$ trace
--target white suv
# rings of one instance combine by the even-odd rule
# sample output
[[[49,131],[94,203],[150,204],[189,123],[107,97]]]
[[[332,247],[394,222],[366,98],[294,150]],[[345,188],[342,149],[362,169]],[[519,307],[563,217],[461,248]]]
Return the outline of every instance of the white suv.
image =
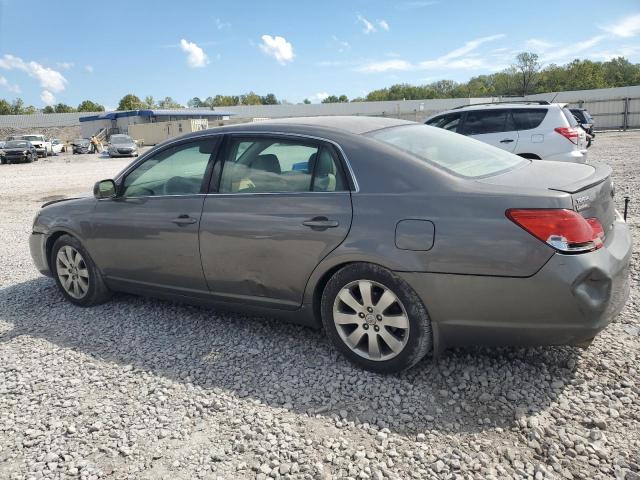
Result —
[[[579,128],[577,121],[564,104],[555,104],[543,102],[501,102],[471,105],[456,108],[429,118],[425,124],[456,132],[498,147],[526,158],[586,163],[587,159],[587,136],[583,129]]]

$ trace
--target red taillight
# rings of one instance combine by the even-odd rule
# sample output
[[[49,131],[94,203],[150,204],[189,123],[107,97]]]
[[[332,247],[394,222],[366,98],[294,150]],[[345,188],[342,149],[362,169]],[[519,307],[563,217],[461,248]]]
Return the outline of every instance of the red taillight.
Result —
[[[594,218],[586,219],[574,211],[565,209],[510,209],[505,212],[507,217],[519,226],[547,244],[559,251],[567,253],[575,253],[591,251],[603,247],[604,231],[598,219]]]
[[[561,135],[566,138],[573,143],[577,145],[579,138],[579,130],[575,127],[558,127],[554,129],[554,130]]]

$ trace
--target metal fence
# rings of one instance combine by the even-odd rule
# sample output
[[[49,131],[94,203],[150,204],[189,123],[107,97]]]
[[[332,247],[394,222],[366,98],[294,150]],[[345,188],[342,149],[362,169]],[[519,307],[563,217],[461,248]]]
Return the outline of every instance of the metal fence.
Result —
[[[625,131],[630,128],[640,128],[640,97],[631,98],[627,97],[618,99],[597,99],[572,102],[569,106],[587,109],[593,118],[596,130],[606,130],[617,129]]]

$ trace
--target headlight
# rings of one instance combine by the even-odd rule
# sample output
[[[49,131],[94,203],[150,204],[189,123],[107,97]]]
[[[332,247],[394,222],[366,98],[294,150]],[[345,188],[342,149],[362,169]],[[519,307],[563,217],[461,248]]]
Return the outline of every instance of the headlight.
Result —
[[[28,154],[28,151],[26,150],[21,153],[24,155]]]

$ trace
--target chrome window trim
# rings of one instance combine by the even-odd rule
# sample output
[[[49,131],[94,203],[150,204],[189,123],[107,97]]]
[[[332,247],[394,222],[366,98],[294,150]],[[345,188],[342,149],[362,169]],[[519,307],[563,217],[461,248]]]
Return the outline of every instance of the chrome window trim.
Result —
[[[173,145],[182,142],[187,142],[191,140],[197,140],[206,137],[213,137],[219,135],[232,135],[265,136],[270,135],[295,137],[326,142],[334,146],[342,157],[346,166],[354,186],[354,190],[347,190],[353,193],[358,193],[360,190],[358,182],[348,157],[340,145],[336,142],[326,138],[303,134],[277,131],[229,131],[231,132],[208,133],[204,133],[185,138],[179,138],[162,145],[162,149],[171,147]],[[147,159],[147,157],[156,152],[154,148],[140,156],[140,158],[119,174],[114,180],[119,181]],[[264,194],[272,194],[295,193],[295,192],[264,192]],[[344,192],[296,192],[298,193],[342,193]],[[203,194],[204,195],[221,195],[217,193]],[[246,193],[242,195],[257,194],[262,194],[257,192],[255,193]],[[236,195],[239,193],[234,193],[231,195]],[[138,199],[144,197],[134,197]]]

